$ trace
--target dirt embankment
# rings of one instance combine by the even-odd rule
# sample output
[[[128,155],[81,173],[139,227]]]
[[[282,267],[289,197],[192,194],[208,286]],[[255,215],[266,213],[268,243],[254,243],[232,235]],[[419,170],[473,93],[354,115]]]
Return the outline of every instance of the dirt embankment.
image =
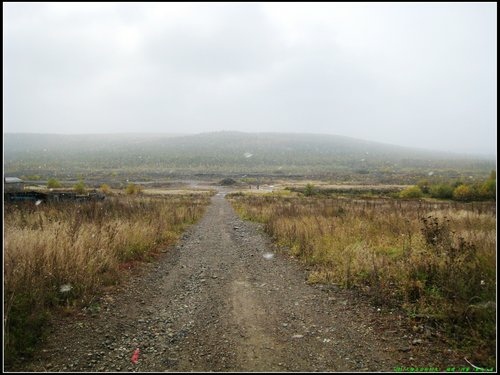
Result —
[[[307,285],[305,269],[294,259],[285,254],[277,252],[259,226],[239,219],[221,193],[215,196],[203,219],[187,231],[179,243],[167,251],[158,262],[148,264],[124,285],[101,298],[93,314],[69,318],[55,325],[49,337],[32,362],[15,370],[41,371],[393,371],[399,367],[434,368],[444,372],[447,366],[468,365],[429,332],[416,332],[405,325],[403,317],[396,312],[374,307],[355,293],[321,285]],[[135,348],[140,348],[137,364],[130,362]]]

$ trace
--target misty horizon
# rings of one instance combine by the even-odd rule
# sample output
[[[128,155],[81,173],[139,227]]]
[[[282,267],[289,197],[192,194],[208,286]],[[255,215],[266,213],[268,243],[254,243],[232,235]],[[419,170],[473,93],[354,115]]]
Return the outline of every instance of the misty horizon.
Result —
[[[148,138],[153,136],[171,138],[210,135],[215,135],[224,133],[229,134],[256,136],[260,135],[295,136],[319,136],[336,137],[354,141],[363,142],[376,145],[392,147],[398,147],[410,150],[434,153],[438,153],[461,156],[466,156],[492,159],[496,159],[496,152],[491,154],[485,153],[463,152],[452,151],[433,149],[423,147],[411,146],[405,146],[386,142],[382,142],[365,139],[333,134],[319,133],[278,132],[268,131],[270,132],[249,132],[234,130],[221,130],[217,131],[211,131],[195,133],[177,133],[155,132],[130,132],[100,133],[39,133],[17,132],[8,132],[3,134],[14,135],[32,135],[55,136],[61,136],[76,137],[81,136],[85,137],[92,136],[110,136],[143,137]]]
[[[496,155],[497,91],[496,83],[497,25],[495,4],[485,3],[398,4],[314,3],[233,3],[215,4],[181,3],[4,3],[4,133],[69,134],[176,134],[189,135],[226,131],[255,133],[327,134],[392,145],[461,154]]]

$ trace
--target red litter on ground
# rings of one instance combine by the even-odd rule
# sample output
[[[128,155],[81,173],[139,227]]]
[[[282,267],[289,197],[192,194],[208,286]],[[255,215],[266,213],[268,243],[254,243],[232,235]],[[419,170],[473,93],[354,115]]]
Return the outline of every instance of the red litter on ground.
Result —
[[[139,348],[136,348],[131,358],[131,362],[135,364],[137,364],[139,356],[139,352],[140,352]]]

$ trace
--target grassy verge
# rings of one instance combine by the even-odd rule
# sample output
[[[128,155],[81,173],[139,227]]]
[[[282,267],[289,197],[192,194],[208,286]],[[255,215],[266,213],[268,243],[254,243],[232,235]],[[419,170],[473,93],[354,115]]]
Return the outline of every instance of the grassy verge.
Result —
[[[314,270],[309,276],[309,282],[332,283],[361,289],[372,296],[375,303],[397,306],[405,309],[418,326],[434,326],[435,332],[444,332],[450,341],[474,353],[473,360],[486,367],[495,366],[496,330],[496,217],[494,203],[442,203],[413,200],[373,199],[353,199],[315,196],[309,197],[272,194],[258,196],[254,195],[235,194],[227,196],[242,217],[264,223],[266,230],[278,244],[285,246],[294,255],[313,266]]]
[[[6,204],[4,211],[4,349],[6,364],[31,353],[42,335],[51,312],[57,309],[73,310],[86,305],[98,294],[101,286],[117,284],[123,273],[123,264],[133,261],[150,259],[157,251],[174,242],[185,228],[200,218],[209,202],[209,194],[172,195],[167,198],[135,197],[119,197],[100,202],[53,204]]]

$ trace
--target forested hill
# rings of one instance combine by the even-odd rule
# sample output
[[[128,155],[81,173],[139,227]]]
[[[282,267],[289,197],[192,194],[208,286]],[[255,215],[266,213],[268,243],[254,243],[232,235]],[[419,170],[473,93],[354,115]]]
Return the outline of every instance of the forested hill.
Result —
[[[323,175],[353,173],[363,174],[378,173],[396,173],[409,170],[430,171],[438,169],[467,173],[486,173],[495,168],[495,159],[407,148],[333,135],[224,132],[216,132],[193,135],[144,134],[68,135],[42,134],[4,134],[4,170],[13,174],[38,170],[45,173],[64,171],[78,172],[109,171],[138,171],[157,174],[198,174],[203,173],[226,174],[253,173]]]

